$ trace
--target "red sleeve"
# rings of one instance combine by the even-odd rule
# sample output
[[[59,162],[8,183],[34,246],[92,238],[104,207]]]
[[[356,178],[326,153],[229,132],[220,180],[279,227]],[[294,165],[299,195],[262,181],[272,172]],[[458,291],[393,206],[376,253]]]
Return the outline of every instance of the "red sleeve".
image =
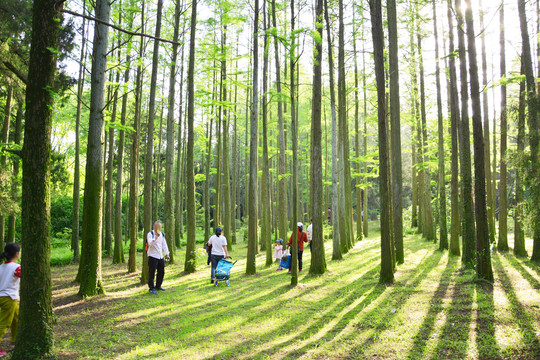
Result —
[[[307,233],[305,232],[303,232],[303,241],[307,243],[309,241],[307,237]]]
[[[18,277],[19,279],[21,276],[21,266],[19,266],[15,271],[14,276]]]

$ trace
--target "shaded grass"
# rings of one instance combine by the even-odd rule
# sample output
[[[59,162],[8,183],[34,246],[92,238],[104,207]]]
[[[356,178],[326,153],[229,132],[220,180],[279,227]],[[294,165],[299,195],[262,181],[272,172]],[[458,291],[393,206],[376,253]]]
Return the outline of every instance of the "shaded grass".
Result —
[[[263,267],[265,254],[258,254],[258,276],[244,276],[246,244],[237,244],[231,255],[239,260],[233,269],[230,287],[209,285],[209,269],[205,264],[204,252],[198,255],[198,272],[189,275],[183,274],[183,252],[179,251],[176,257],[178,264],[167,265],[164,286],[168,290],[156,296],[149,295],[146,287],[139,284],[139,274],[127,274],[125,265],[111,265],[109,259],[104,260],[103,274],[107,295],[84,300],[76,298],[77,284],[71,283],[77,272],[76,264],[53,268],[53,298],[57,322],[55,326],[56,348],[59,359],[138,359],[143,358],[176,359],[374,359],[421,358],[443,359],[472,358],[485,359],[504,358],[533,359],[540,356],[538,339],[540,318],[538,309],[540,298],[537,273],[525,263],[509,254],[494,254],[493,262],[496,281],[493,287],[474,283],[474,272],[462,270],[460,260],[437,250],[437,245],[424,241],[417,235],[405,237],[406,256],[404,264],[397,268],[395,284],[388,286],[378,284],[380,244],[377,233],[371,228],[371,237],[360,241],[340,262],[328,261],[328,272],[321,276],[313,277],[301,272],[299,287],[290,288],[290,277],[283,272],[276,272],[274,267]],[[327,259],[331,258],[331,241],[325,247]],[[310,253],[305,251],[306,271],[310,261]]]

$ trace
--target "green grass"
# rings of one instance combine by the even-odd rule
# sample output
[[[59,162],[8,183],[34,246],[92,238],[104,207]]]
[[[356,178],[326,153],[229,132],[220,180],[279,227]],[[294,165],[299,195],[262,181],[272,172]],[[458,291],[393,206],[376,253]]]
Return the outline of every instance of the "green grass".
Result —
[[[57,322],[55,326],[55,346],[59,359],[359,359],[367,358],[382,359],[531,359],[540,358],[540,268],[525,259],[517,259],[511,254],[493,253],[494,285],[488,285],[476,282],[474,272],[462,269],[460,259],[438,251],[437,246],[415,235],[405,238],[405,263],[397,268],[395,285],[387,286],[378,284],[380,239],[372,226],[372,237],[360,241],[342,261],[331,261],[331,240],[326,245],[328,273],[319,277],[308,276],[307,271],[301,273],[298,287],[290,288],[290,277],[284,272],[275,272],[276,266],[264,268],[264,254],[257,255],[258,275],[244,276],[246,245],[241,243],[235,246],[231,256],[239,260],[232,272],[231,285],[210,286],[204,250],[199,249],[198,272],[188,275],[182,274],[184,253],[177,253],[178,264],[167,265],[164,286],[168,290],[156,296],[149,295],[146,287],[139,284],[139,274],[127,274],[125,265],[111,265],[110,258],[103,261],[103,276],[107,295],[84,300],[77,298],[77,285],[72,282],[77,271],[76,264],[53,268],[53,298]],[[309,268],[310,255],[307,249],[304,257],[305,269]],[[527,242],[529,252],[532,244]]]

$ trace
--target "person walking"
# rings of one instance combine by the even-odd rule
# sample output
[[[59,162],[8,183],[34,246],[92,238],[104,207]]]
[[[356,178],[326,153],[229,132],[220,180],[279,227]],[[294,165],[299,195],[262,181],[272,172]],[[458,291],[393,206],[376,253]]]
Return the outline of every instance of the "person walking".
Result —
[[[162,287],[163,277],[164,279],[165,260],[170,261],[169,251],[164,234],[161,230],[162,229],[162,225],[160,221],[156,221],[153,226],[153,230],[147,234],[147,248],[149,272],[148,284],[149,292],[155,295],[159,291],[166,291]],[[154,280],[156,271],[157,269],[157,276],[155,286],[154,285]]]
[[[0,264],[0,340],[8,328],[11,327],[11,343],[14,344],[16,340],[19,309],[18,303],[21,272],[21,266],[16,262],[20,256],[20,245],[15,243],[6,243],[4,252],[0,254],[0,259],[5,259],[5,263]],[[6,352],[0,348],[0,357],[6,356]]]
[[[308,236],[309,246],[310,250],[311,250],[312,232],[313,225],[312,222],[312,218],[310,218],[310,226],[309,224],[306,230],[307,238]]]
[[[308,238],[306,232],[303,231],[303,223],[298,221],[297,226],[298,228],[297,233],[298,255],[298,260],[299,272],[302,272],[303,265],[302,261],[302,257],[304,248],[304,243],[308,243]],[[291,236],[287,245],[290,247],[292,246],[293,238],[293,234],[291,234]],[[289,273],[291,273],[291,269],[289,269]]]
[[[222,227],[217,227],[215,231],[215,235],[211,236],[207,244],[209,246],[211,246],[211,283],[213,284],[215,280],[215,272],[218,264],[221,259],[228,257],[227,244],[226,238],[222,234]]]

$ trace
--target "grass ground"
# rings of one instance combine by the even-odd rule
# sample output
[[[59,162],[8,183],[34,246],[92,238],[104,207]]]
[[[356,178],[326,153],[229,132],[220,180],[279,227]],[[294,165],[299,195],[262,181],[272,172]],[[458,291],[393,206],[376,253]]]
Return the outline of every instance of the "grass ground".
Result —
[[[232,272],[231,286],[211,287],[202,249],[199,271],[190,275],[182,274],[182,263],[167,265],[164,286],[168,290],[153,297],[139,282],[138,275],[126,273],[126,265],[111,265],[110,260],[104,260],[103,275],[107,295],[84,300],[77,298],[77,285],[72,282],[77,270],[75,264],[53,268],[53,299],[57,322],[55,326],[55,345],[59,359],[385,359],[540,359],[540,268],[525,259],[517,259],[511,254],[492,253],[495,283],[491,285],[474,282],[474,272],[462,269],[460,259],[438,251],[437,246],[416,235],[405,238],[406,262],[397,268],[395,285],[387,286],[378,284],[379,252],[378,234],[372,231],[373,237],[360,241],[342,261],[331,261],[331,242],[326,245],[328,272],[324,276],[313,277],[301,272],[299,286],[291,289],[289,275],[259,265],[257,276],[244,276],[246,245],[238,244],[231,255],[239,260]],[[310,255],[308,249],[304,255],[305,269],[309,268]],[[264,253],[257,257],[258,264],[264,264]],[[533,244],[527,242],[529,253]],[[181,252],[177,259],[184,259]]]

